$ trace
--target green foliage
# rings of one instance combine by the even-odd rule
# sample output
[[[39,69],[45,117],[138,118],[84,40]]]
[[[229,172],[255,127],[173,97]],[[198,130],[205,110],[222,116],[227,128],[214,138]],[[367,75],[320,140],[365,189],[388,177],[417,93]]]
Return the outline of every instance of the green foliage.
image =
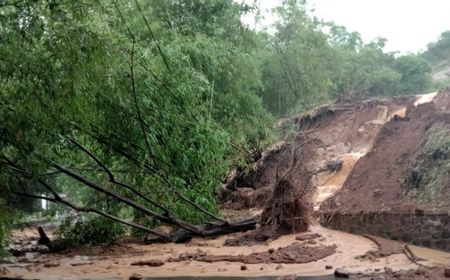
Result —
[[[433,86],[434,90],[438,90],[442,88],[446,87],[450,85],[450,75],[449,77],[450,69],[450,31],[445,31],[440,35],[439,39],[435,42],[428,44],[426,51],[421,54],[421,57],[425,59],[431,66],[433,70],[433,75],[434,79]]]
[[[322,22],[306,13],[303,1],[286,1],[276,10],[280,19],[276,24],[276,32],[274,36],[266,39],[266,47],[261,51],[262,71],[264,87],[259,93],[262,97],[265,105],[272,113],[279,116],[290,115],[294,112],[302,112],[334,98],[354,96],[394,95],[423,93],[431,88],[430,69],[425,60],[418,56],[410,55],[397,57],[392,53],[387,53],[383,50],[386,40],[381,38],[367,44],[363,43],[360,35],[356,32],[349,32],[343,27],[327,22]]]
[[[80,245],[84,244],[91,245],[107,244],[115,240],[116,238],[124,233],[124,229],[123,226],[117,223],[111,223],[111,221],[102,217],[87,217],[86,216],[87,220],[80,220],[74,223],[67,218],[60,227],[58,233],[66,239],[65,242],[72,245]]]
[[[449,180],[448,175],[450,171],[450,128],[444,124],[440,123],[437,123],[427,130],[426,139],[419,152],[417,161],[412,169],[420,173],[421,179],[417,186],[413,184],[409,184],[408,195],[411,199],[424,203],[435,202],[433,203],[440,202],[447,203],[446,199],[450,193],[446,190],[445,186],[448,186]]]
[[[176,195],[176,191],[212,213],[219,213],[214,193],[230,166],[246,156],[241,149],[230,148],[245,146],[249,142],[261,142],[266,136],[266,128],[272,121],[256,92],[261,85],[259,71],[252,57],[254,49],[250,48],[253,33],[241,25],[240,16],[248,7],[225,1],[181,1],[177,2],[155,1],[155,7],[144,1],[120,1],[116,3],[82,2],[26,1],[0,8],[2,19],[0,49],[0,86],[1,154],[29,172],[31,178],[16,177],[3,164],[0,181],[10,191],[50,195],[36,180],[44,179],[69,200],[77,204],[102,209],[120,218],[133,219],[135,213],[120,203],[88,188],[78,181],[55,172],[50,162],[56,162],[75,170],[88,179],[101,184],[116,193],[132,199],[154,211],[161,211],[153,205],[120,186],[108,183],[108,177],[91,158],[66,139],[74,138],[90,151],[111,170],[117,170],[116,178],[170,209],[173,214],[191,223],[203,223],[211,218]],[[108,220],[91,218],[66,230],[64,234],[75,233],[70,237],[83,243],[99,232],[111,230],[111,237],[119,232]]]
[[[431,84],[431,78],[429,73],[431,73],[431,69],[428,64],[426,60],[418,56],[412,55],[398,57],[395,61],[394,67],[401,75],[401,79],[399,85],[399,92],[408,94],[422,93],[430,88]]]
[[[427,49],[423,54],[423,57],[427,59],[430,63],[430,64],[434,66],[437,65],[443,61],[447,61],[448,62],[450,55],[450,31],[445,31],[440,35],[439,39],[435,42],[428,44]]]
[[[6,253],[3,249],[9,236],[9,233],[13,223],[13,218],[11,210],[7,207],[4,200],[0,198],[0,257],[4,256]]]
[[[293,0],[276,10],[281,19],[276,25],[276,33],[267,44],[271,46],[263,57],[263,74],[264,88],[260,93],[266,106],[277,115],[288,115],[294,111],[304,111],[327,100],[331,82],[328,71],[331,66],[330,62],[333,54],[327,41],[327,37],[321,30],[320,22],[308,16],[302,6],[297,5]]]

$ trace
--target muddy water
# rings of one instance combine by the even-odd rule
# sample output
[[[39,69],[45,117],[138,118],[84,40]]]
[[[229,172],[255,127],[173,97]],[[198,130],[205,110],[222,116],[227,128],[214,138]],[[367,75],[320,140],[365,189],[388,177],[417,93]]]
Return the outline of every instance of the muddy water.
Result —
[[[410,248],[415,255],[417,255],[420,259],[424,259],[427,260],[429,266],[435,266],[442,267],[449,266],[450,264],[450,253],[448,253],[441,251],[431,249],[412,245]]]
[[[349,153],[344,155],[342,168],[338,171],[332,172],[326,172],[319,174],[317,178],[318,182],[318,185],[316,189],[316,193],[314,194],[313,199],[314,209],[317,211],[320,204],[340,189],[351,172],[358,159],[362,157],[365,153]]]
[[[33,259],[28,259],[29,263],[11,264],[4,265],[9,270],[8,276],[43,279],[127,279],[132,273],[138,273],[146,277],[171,277],[194,276],[223,277],[235,276],[244,277],[275,276],[293,274],[313,276],[330,275],[335,270],[327,270],[324,266],[332,264],[333,268],[344,267],[352,272],[369,272],[386,267],[391,267],[395,269],[408,269],[417,267],[402,254],[398,254],[379,259],[375,262],[368,260],[360,260],[354,258],[370,250],[377,249],[374,242],[364,237],[327,229],[313,225],[310,232],[318,233],[323,236],[322,240],[318,239],[318,245],[329,245],[336,244],[337,248],[336,253],[323,259],[314,262],[303,264],[246,264],[247,270],[241,270],[241,263],[222,262],[208,263],[194,261],[180,262],[166,262],[162,267],[141,267],[131,266],[132,262],[143,260],[158,259],[165,261],[170,257],[176,257],[182,253],[191,253],[202,252],[212,255],[220,255],[227,254],[231,255],[248,254],[254,252],[264,252],[271,248],[276,249],[294,243],[296,235],[287,235],[266,245],[257,245],[250,247],[226,247],[222,246],[225,239],[230,237],[223,237],[213,240],[194,240],[188,244],[158,244],[150,245],[128,244],[121,255],[112,256],[108,253],[91,256],[80,255],[71,257],[54,255],[44,255],[39,258],[40,263],[33,263]],[[440,253],[438,258],[433,259],[437,252],[432,250],[426,250],[427,258],[432,259],[429,263],[435,263],[450,262],[450,254]],[[421,253],[422,247],[416,251]]]

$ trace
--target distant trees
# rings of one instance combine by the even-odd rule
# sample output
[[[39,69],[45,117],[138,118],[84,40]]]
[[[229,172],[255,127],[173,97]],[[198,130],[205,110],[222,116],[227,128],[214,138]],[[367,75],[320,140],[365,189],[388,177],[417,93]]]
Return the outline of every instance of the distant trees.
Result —
[[[422,93],[430,88],[431,84],[431,79],[430,75],[431,71],[431,68],[425,59],[420,56],[416,55],[404,55],[406,56],[401,56],[396,59],[393,67],[397,72],[401,73],[401,78],[399,82],[398,92],[403,94],[414,93]]]
[[[435,79],[432,86],[436,89],[439,89],[450,85],[450,30],[442,33],[436,42],[433,42],[427,45],[427,50],[421,54],[421,57],[425,59],[433,69],[433,75]]]
[[[423,54],[423,57],[429,61],[432,65],[436,65],[440,63],[441,62],[446,62],[449,60],[450,54],[450,30],[442,33],[437,41],[432,43],[428,44],[427,49]]]
[[[358,96],[381,95],[416,94],[427,90],[430,86],[431,79],[430,74],[431,70],[424,59],[415,55],[409,55],[396,57],[393,53],[384,52],[385,39],[381,38],[367,44],[363,43],[360,35],[356,32],[348,32],[345,27],[338,26],[333,23],[323,22],[308,15],[300,1],[286,1],[276,9],[279,20],[275,25],[275,35],[266,37],[266,48],[262,51],[261,60],[264,87],[259,93],[266,107],[275,115],[287,115],[310,108],[327,100],[341,96]]]

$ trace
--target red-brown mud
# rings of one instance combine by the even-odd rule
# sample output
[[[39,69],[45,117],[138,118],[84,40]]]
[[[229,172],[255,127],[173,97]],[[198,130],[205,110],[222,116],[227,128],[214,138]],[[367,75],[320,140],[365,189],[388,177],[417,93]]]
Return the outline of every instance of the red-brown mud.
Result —
[[[182,254],[175,258],[169,258],[169,262],[191,261],[212,262],[218,262],[222,261],[233,262],[239,262],[247,264],[272,263],[307,263],[321,259],[322,259],[334,253],[336,249],[336,246],[307,246],[301,243],[293,243],[292,245],[276,249],[270,249],[265,252],[252,253],[248,255],[240,255],[236,256],[224,255],[209,255],[205,253],[186,254]]]
[[[365,153],[371,148],[373,140],[385,122],[397,114],[402,114],[401,110],[406,106],[411,106],[416,99],[413,97],[381,99],[352,103],[326,105],[309,114],[299,117],[286,120],[277,126],[284,127],[285,135],[283,142],[278,143],[264,152],[262,158],[250,168],[244,172],[234,174],[233,178],[224,187],[222,198],[225,207],[236,209],[244,209],[267,206],[266,201],[271,197],[278,178],[289,170],[294,170],[288,181],[297,188],[309,190],[307,196],[311,199],[320,180],[319,175],[334,173],[326,167],[332,161],[344,160],[347,153]],[[292,157],[299,159],[293,165]]]
[[[443,123],[450,124],[450,115],[438,110],[435,103],[426,103],[408,107],[405,118],[394,118],[384,125],[375,139],[372,149],[358,161],[341,189],[331,198],[321,204],[321,211],[338,211],[342,213],[352,213],[382,211],[408,212],[418,207],[423,208],[429,207],[429,205],[420,205],[406,198],[406,189],[411,169],[416,163],[417,153],[422,146],[428,129],[436,123]],[[438,96],[440,101],[450,99],[450,95]],[[448,197],[441,197],[441,199],[448,199]],[[439,200],[434,202],[438,204]]]

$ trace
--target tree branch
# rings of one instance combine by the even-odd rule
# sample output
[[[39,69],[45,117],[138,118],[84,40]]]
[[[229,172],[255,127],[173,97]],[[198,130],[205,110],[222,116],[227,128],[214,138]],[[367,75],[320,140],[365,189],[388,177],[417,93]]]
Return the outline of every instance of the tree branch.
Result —
[[[106,195],[107,195],[140,211],[147,215],[154,217],[160,221],[178,226],[196,234],[202,235],[201,230],[195,226],[190,224],[175,217],[168,213],[167,215],[162,215],[154,211],[143,206],[128,198],[114,193],[108,190],[102,186],[96,183],[89,180],[81,175],[58,164],[59,163],[52,162],[51,165],[58,170],[72,178],[93,189]]]
[[[168,215],[170,211],[168,209],[161,205],[151,200],[141,193],[132,187],[124,183],[120,182],[116,180],[114,175],[107,166],[103,164],[103,162],[98,159],[93,153],[79,143],[74,139],[69,137],[69,141],[79,148],[98,164],[108,175],[109,179],[110,182],[117,185],[125,188],[129,190],[139,197],[143,199],[154,206],[164,211],[165,215]]]
[[[166,69],[170,71],[169,63],[168,62],[159,44],[158,40],[157,40],[153,31],[147,19],[143,13],[142,9],[137,0],[135,0],[135,3],[147,27],[152,38],[155,42],[159,53],[165,65]]]
[[[132,88],[132,93],[138,119],[140,126],[145,142],[149,155],[152,156],[153,154],[148,140],[144,121],[142,117],[142,116],[138,102],[137,96],[135,79],[134,66],[134,56],[135,40],[133,39],[130,61],[130,76]]]
[[[18,192],[12,192],[12,194],[25,197],[44,200],[59,204],[65,205],[65,206],[73,209],[79,212],[88,212],[95,213],[99,215],[131,227],[137,228],[160,237],[167,241],[171,241],[169,237],[165,234],[160,232],[149,229],[141,225],[118,218],[103,211],[94,208],[78,206],[64,199],[51,188],[48,184],[41,180],[38,181],[48,190],[53,194],[53,198],[41,196]]]

